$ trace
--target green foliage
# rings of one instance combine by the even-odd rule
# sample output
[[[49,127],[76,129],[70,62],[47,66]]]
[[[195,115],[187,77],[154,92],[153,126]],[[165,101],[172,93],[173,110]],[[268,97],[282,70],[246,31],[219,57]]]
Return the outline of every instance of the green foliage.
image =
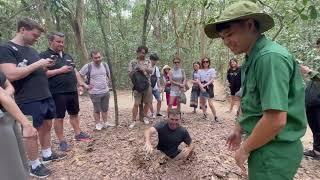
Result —
[[[217,1],[213,0],[195,0],[191,1],[181,0],[152,0],[150,10],[147,29],[147,45],[151,52],[155,52],[159,54],[161,67],[166,64],[172,66],[171,60],[175,56],[177,48],[176,41],[178,35],[181,42],[181,53],[180,55],[183,60],[183,65],[189,77],[192,67],[192,62],[200,59],[201,55],[201,43],[205,44],[205,55],[211,58],[213,67],[219,72],[221,78],[224,78],[227,67],[228,60],[235,56],[222,44],[221,40],[212,40],[205,37],[203,42],[201,42],[201,34],[204,24],[209,21],[213,21],[220,16],[223,9],[235,0],[221,0]],[[275,40],[286,47],[294,54],[296,58],[302,60],[306,64],[313,67],[320,67],[319,60],[315,60],[319,54],[314,47],[316,39],[320,37],[320,28],[319,13],[320,1],[312,0],[252,0],[255,2],[274,17],[276,24],[275,28],[266,33],[269,37],[273,37],[280,31]],[[111,58],[117,83],[122,88],[130,88],[127,73],[128,62],[136,56],[135,50],[140,45],[141,40],[145,0],[137,0],[133,1],[121,0],[114,0],[104,1],[100,0],[105,29],[107,30],[107,38],[110,42]],[[41,1],[29,0],[0,0],[0,42],[10,40],[14,34],[16,21],[23,16],[29,16],[43,23],[48,29],[50,20],[54,26],[47,31],[59,30],[66,34],[66,50],[73,55],[74,59],[80,59],[78,48],[73,30],[67,15],[70,14],[75,15],[76,1],[66,0],[45,0]],[[96,10],[95,1],[85,1],[85,6],[84,33],[86,46],[89,52],[93,49],[100,49],[103,53],[104,47],[101,32],[96,18],[97,14]],[[172,19],[172,3],[175,3],[178,26],[176,35]],[[40,51],[44,50],[47,46],[47,39],[41,38],[35,47]],[[43,12],[40,5],[48,9],[48,12]],[[201,20],[201,11],[204,6],[204,16]],[[237,58],[242,60],[242,56]]]

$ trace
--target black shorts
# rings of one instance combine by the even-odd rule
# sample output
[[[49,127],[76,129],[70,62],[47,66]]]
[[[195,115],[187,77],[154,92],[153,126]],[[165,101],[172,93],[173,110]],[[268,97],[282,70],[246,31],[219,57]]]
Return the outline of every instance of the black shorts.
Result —
[[[79,105],[78,93],[76,92],[67,92],[69,93],[65,93],[53,94],[53,98],[56,106],[56,118],[63,119],[65,116],[66,111],[67,111],[69,115],[76,115],[80,112]]]
[[[55,104],[52,98],[51,97],[42,100],[25,103],[20,104],[18,105],[24,115],[28,115],[33,117],[32,118],[33,126],[36,128],[40,127],[43,123],[44,120],[51,120],[54,118],[55,118],[56,109]]]
[[[235,86],[231,86],[229,87],[230,89],[230,93],[233,97],[236,93],[237,92],[240,90],[240,87]]]

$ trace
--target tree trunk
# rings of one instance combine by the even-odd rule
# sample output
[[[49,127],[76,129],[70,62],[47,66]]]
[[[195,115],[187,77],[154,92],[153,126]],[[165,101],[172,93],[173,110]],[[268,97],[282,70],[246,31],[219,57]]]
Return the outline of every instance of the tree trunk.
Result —
[[[75,36],[77,46],[76,46],[79,53],[81,57],[80,61],[80,65],[83,65],[88,62],[89,58],[87,49],[85,43],[83,27],[84,13],[85,9],[84,4],[84,0],[77,0],[76,12],[75,17],[69,17],[70,23],[72,26]]]
[[[200,27],[199,25],[200,29],[200,57],[203,58],[207,55],[205,55],[206,53],[205,51],[206,47],[205,49],[206,45],[206,42],[204,28],[205,21],[204,17],[205,11],[205,7],[206,6],[202,5],[201,14],[200,23]]]
[[[45,21],[44,22],[46,28],[48,32],[55,30],[55,27],[52,19],[50,14],[51,14],[50,10],[47,8],[49,8],[46,3],[46,2],[42,0],[38,0],[36,1],[38,5],[38,7],[37,5],[39,12],[40,18],[38,19],[42,19],[42,17]]]
[[[99,24],[105,46],[105,54],[110,70],[112,85],[113,92],[114,96],[115,116],[115,123],[117,127],[119,124],[119,116],[117,95],[116,86],[116,79],[114,75],[113,77],[113,72],[111,60],[110,55],[109,44],[105,30],[102,19],[102,12],[101,5],[99,1],[100,0],[94,0],[96,1],[97,15],[97,20]]]
[[[143,27],[142,34],[142,45],[146,46],[147,36],[147,25],[148,19],[150,12],[150,6],[151,0],[146,0],[146,5],[144,15]]]
[[[172,22],[174,27],[174,31],[176,36],[176,56],[180,57],[181,53],[181,43],[179,34],[178,29],[177,17],[176,14],[175,3],[173,0],[171,8],[172,16]]]

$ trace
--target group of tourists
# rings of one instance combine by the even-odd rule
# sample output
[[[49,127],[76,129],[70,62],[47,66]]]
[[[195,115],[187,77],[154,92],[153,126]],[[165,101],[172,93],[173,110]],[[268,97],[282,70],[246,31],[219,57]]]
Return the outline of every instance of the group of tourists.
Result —
[[[229,112],[233,111],[234,104],[239,104],[238,113],[234,128],[226,142],[229,150],[234,151],[236,164],[246,173],[245,162],[248,161],[248,179],[293,179],[303,157],[303,148],[300,138],[306,133],[307,119],[314,137],[313,150],[304,151],[304,155],[320,160],[320,74],[306,66],[300,65],[286,48],[269,39],[263,34],[274,26],[273,18],[260,10],[256,4],[250,1],[239,1],[227,7],[215,21],[207,24],[204,29],[207,36],[212,39],[221,38],[225,45],[236,55],[245,54],[245,61],[240,67],[236,58],[229,60],[229,67],[227,77],[231,100]],[[90,141],[90,135],[80,129],[79,91],[87,90],[93,105],[94,128],[99,131],[114,125],[108,121],[109,100],[110,96],[109,87],[111,76],[108,64],[102,62],[102,54],[97,50],[90,51],[91,62],[85,65],[78,71],[73,58],[64,51],[64,34],[60,32],[48,33],[48,49],[39,54],[32,46],[44,31],[38,23],[28,18],[18,20],[16,36],[9,41],[0,45],[0,140],[1,154],[0,171],[1,179],[28,179],[28,174],[40,178],[45,178],[51,174],[51,170],[46,167],[46,163],[65,158],[70,148],[64,135],[64,122],[66,111],[69,116],[69,121],[74,132],[75,141]],[[172,159],[178,160],[188,158],[194,150],[195,146],[187,129],[181,126],[181,103],[186,103],[186,92],[189,88],[187,83],[186,72],[182,67],[182,60],[178,57],[172,58],[172,68],[167,64],[160,70],[157,64],[161,58],[154,52],[147,59],[148,47],[138,46],[135,59],[129,62],[128,73],[133,85],[134,104],[132,110],[132,121],[128,128],[132,129],[136,126],[139,106],[143,103],[143,124],[149,124],[151,119],[158,117],[166,117],[144,131],[146,152],[152,153],[154,148],[151,142],[151,134],[158,134],[158,144],[156,148]],[[192,70],[190,104],[195,114],[198,107],[200,107],[204,118],[217,122],[221,121],[217,115],[213,102],[216,71],[211,66],[211,59],[206,57],[193,63]],[[52,152],[51,137],[52,122],[61,153]],[[166,115],[161,114],[162,92],[165,92],[167,107]],[[310,79],[305,88],[302,74]],[[208,118],[207,110],[209,106],[213,118]],[[41,146],[41,158],[39,158],[38,140]],[[179,149],[180,143],[186,143],[186,148]],[[157,101],[155,110],[153,106],[153,97]],[[320,50],[320,38],[316,44]]]
[[[77,141],[90,141],[90,135],[80,129],[78,87],[87,89],[93,104],[93,115],[97,130],[115,125],[107,122],[108,108],[110,94],[109,93],[108,83],[110,80],[110,73],[108,65],[102,62],[102,54],[94,49],[91,53],[92,62],[87,64],[78,72],[75,66],[74,59],[64,51],[64,34],[59,32],[53,32],[48,34],[48,49],[40,54],[31,47],[45,30],[36,22],[28,18],[23,18],[17,24],[17,33],[13,39],[0,45],[0,72],[1,86],[0,90],[1,104],[1,119],[0,132],[2,136],[0,143],[4,153],[1,156],[2,161],[0,170],[1,178],[8,179],[28,179],[24,169],[29,169],[30,175],[35,177],[42,178],[49,176],[51,172],[44,164],[67,157],[65,153],[57,153],[51,150],[51,128],[53,123],[55,133],[59,142],[59,150],[66,152],[71,150],[64,136],[64,120],[66,112],[69,114],[69,121],[74,132],[74,139]],[[17,156],[17,152],[24,154],[23,143],[24,145],[29,162],[29,166],[24,155]],[[20,122],[24,142],[22,142],[19,128],[16,121]],[[38,156],[38,141],[40,142],[41,148],[41,160]],[[87,83],[82,79],[86,79]]]

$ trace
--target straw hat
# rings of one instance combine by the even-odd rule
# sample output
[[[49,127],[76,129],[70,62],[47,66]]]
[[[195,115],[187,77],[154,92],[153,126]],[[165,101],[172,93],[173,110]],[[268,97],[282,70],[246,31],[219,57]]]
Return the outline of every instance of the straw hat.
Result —
[[[171,67],[169,65],[165,65],[162,69],[162,73],[164,73],[164,70],[167,69],[171,70]]]

